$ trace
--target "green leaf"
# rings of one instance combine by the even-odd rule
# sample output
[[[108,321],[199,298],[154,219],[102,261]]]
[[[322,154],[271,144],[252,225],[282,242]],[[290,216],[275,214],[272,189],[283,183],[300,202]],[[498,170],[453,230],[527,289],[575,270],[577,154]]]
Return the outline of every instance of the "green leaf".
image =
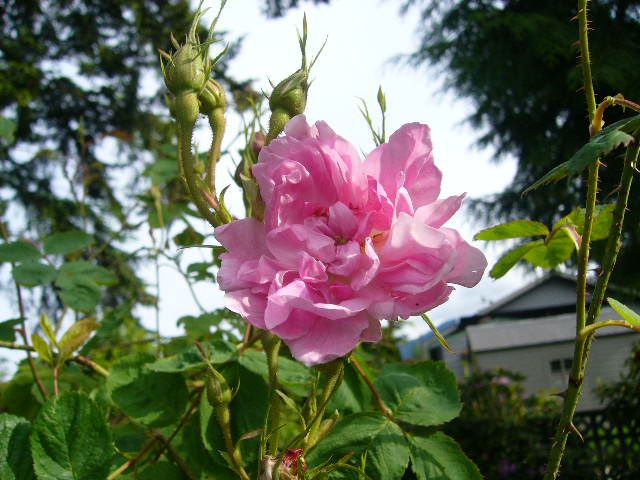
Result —
[[[46,314],[41,314],[39,320],[40,325],[47,338],[48,338],[51,345],[58,346],[58,343],[56,337],[55,330],[48,317]]]
[[[593,163],[599,158],[609,153],[616,148],[621,145],[627,146],[634,138],[629,133],[633,132],[636,125],[640,126],[640,115],[630,119],[626,119],[611,125],[603,130],[593,137],[588,143],[584,145],[567,161],[555,167],[529,187],[523,191],[523,195],[541,186],[561,179],[567,176],[579,174]]]
[[[45,238],[43,242],[44,246],[44,250],[46,254],[61,255],[84,249],[93,243],[93,237],[85,232],[75,230],[55,233]]]
[[[173,237],[174,243],[178,246],[188,246],[201,245],[203,242],[205,237],[190,226],[187,226],[183,231]]]
[[[23,241],[17,241],[13,242],[0,244],[0,263],[5,262],[22,262],[36,260],[41,257],[41,253],[33,244]]]
[[[613,222],[613,214],[615,207],[615,203],[600,205],[596,206],[592,228],[591,239],[593,241],[604,239],[608,237],[611,226]],[[569,214],[561,219],[554,225],[554,229],[562,226],[568,224],[574,225],[578,234],[583,235],[585,216],[585,208],[577,208]]]
[[[21,325],[21,319],[12,319],[0,322],[0,340],[7,342],[15,342],[15,327]]]
[[[364,411],[368,409],[372,402],[372,398],[371,391],[362,380],[360,376],[352,365],[349,363],[345,365],[344,374],[344,378],[340,386],[331,399],[328,407],[328,411],[333,411],[337,409],[342,413],[356,413]]]
[[[33,469],[33,464],[29,442],[29,437],[31,430],[31,425],[29,420],[4,413],[0,414],[0,479],[5,480],[35,480],[35,475]]]
[[[289,392],[299,396],[304,396],[308,393],[313,378],[309,369],[299,362],[280,356],[278,361],[279,365],[278,372],[278,377],[281,385],[286,388]],[[268,379],[268,369],[265,353],[252,350],[246,350],[239,358],[239,363],[250,371],[262,376],[264,379]]]
[[[2,116],[0,116],[0,138],[3,138],[8,144],[12,144],[14,140],[14,136],[17,125],[15,121]]]
[[[197,262],[190,264],[187,268],[187,273],[190,279],[194,281],[202,281],[215,278],[214,273],[210,270],[213,266],[213,264],[208,262]]]
[[[483,230],[477,233],[474,238],[476,240],[484,240],[488,241],[544,235],[548,235],[549,231],[546,225],[536,221],[526,220],[517,220],[495,226]]]
[[[58,275],[56,279],[56,285],[62,288],[72,288],[81,285],[85,285],[88,283],[99,286],[110,286],[117,283],[117,276],[103,267],[95,265],[88,261],[80,260],[65,263],[60,267]]]
[[[607,300],[610,306],[625,320],[631,324],[636,326],[640,326],[640,314],[637,313],[630,308],[618,301],[608,296]]]
[[[136,473],[136,480],[183,480],[184,478],[181,469],[169,462],[161,461],[160,462],[148,465]]]
[[[577,248],[576,242],[572,235],[564,229],[556,231],[550,239],[547,239],[546,243],[535,247],[531,249],[525,254],[524,259],[536,266],[547,269],[554,268],[569,259]]]
[[[33,346],[35,350],[43,361],[51,365],[53,364],[53,355],[51,350],[49,346],[42,337],[41,337],[36,333],[34,333],[31,338]]]
[[[408,423],[416,425],[427,426],[438,425],[457,417],[461,409],[455,376],[446,366],[444,362],[436,362],[428,361],[410,365],[400,364],[389,364],[384,367],[381,374],[374,382],[387,406],[391,409],[395,417]]]
[[[109,473],[110,467],[114,452],[110,431],[103,413],[95,403],[82,393],[72,392],[49,400],[43,407],[34,423],[31,440],[35,471],[39,480],[96,480],[105,479]]]
[[[71,357],[71,355],[87,341],[92,332],[98,329],[100,325],[95,318],[86,318],[75,323],[65,332],[59,343],[59,350],[62,362]]]
[[[408,435],[412,469],[416,475],[418,480],[479,480],[483,478],[477,467],[463,452],[459,445],[451,438],[439,431],[418,436]]]
[[[176,159],[161,159],[156,161],[145,170],[144,175],[150,177],[153,185],[162,185],[179,176],[178,165]],[[175,158],[176,152],[175,147],[174,148],[173,155]]]
[[[513,248],[505,253],[496,263],[490,271],[490,276],[495,279],[501,278],[503,276],[519,261],[531,250],[539,246],[544,245],[544,240],[537,240],[535,241],[526,243]]]
[[[188,400],[188,392],[183,376],[177,373],[154,372],[145,367],[148,363],[152,363],[155,359],[152,355],[144,353],[137,353],[120,358],[111,368],[107,382],[107,390],[112,400],[127,416],[144,425],[155,427],[166,426],[179,419],[186,407]]]
[[[192,346],[182,352],[168,357],[157,360],[147,366],[147,369],[158,372],[183,372],[205,368],[206,364],[202,359],[197,348]],[[221,364],[227,362],[232,359],[235,353],[235,347],[227,342],[221,340],[208,343],[203,343],[202,346],[209,355],[209,361],[213,364]]]
[[[327,437],[317,444],[307,457],[308,463],[312,466],[317,466],[329,460],[335,461],[352,451],[359,459],[363,453],[366,457],[366,472],[372,479],[389,480],[401,479],[409,463],[409,450],[407,442],[399,426],[382,416],[366,413],[349,415],[339,422]]]
[[[64,288],[59,293],[62,302],[67,306],[78,311],[87,313],[92,312],[100,301],[101,295],[100,289],[95,284],[87,284],[85,285],[76,285]]]
[[[57,274],[55,268],[47,264],[36,262],[26,262],[15,266],[12,271],[12,275],[14,279],[19,285],[27,287],[34,287],[40,285],[50,284],[55,278]]]
[[[93,311],[100,300],[101,294],[99,286],[107,286],[117,283],[117,277],[110,271],[102,267],[93,264],[87,261],[82,260],[65,263],[60,268],[55,282],[57,286],[62,289],[59,293],[62,300],[66,305],[76,310],[84,312],[89,312]]]

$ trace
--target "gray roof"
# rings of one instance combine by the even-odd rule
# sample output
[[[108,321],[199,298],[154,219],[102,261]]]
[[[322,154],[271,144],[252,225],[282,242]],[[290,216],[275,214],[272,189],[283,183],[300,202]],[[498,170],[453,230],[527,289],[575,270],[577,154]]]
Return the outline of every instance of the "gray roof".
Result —
[[[529,320],[501,321],[483,324],[471,325],[466,328],[471,352],[479,352],[516,348],[528,346],[561,342],[572,342],[575,338],[575,313],[570,313]],[[597,331],[597,337],[627,333],[633,334],[635,333],[622,327],[607,327]],[[602,310],[600,319],[619,319],[619,315],[606,305]]]

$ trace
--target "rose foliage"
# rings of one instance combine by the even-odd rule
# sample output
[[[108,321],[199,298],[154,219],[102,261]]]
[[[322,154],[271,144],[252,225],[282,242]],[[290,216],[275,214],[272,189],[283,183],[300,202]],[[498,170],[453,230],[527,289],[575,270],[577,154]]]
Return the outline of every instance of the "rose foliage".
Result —
[[[266,207],[264,222],[251,217],[216,228],[216,237],[227,250],[217,280],[226,294],[227,307],[240,314],[256,327],[270,331],[285,341],[296,358],[308,365],[321,364],[346,355],[361,341],[376,342],[381,338],[380,323],[382,319],[394,320],[422,313],[444,303],[454,289],[453,284],[471,287],[479,283],[487,263],[483,254],[463,240],[458,231],[443,226],[460,207],[464,195],[439,198],[442,174],[434,163],[429,127],[418,123],[406,124],[362,161],[356,149],[322,121],[310,126],[302,114],[287,123],[284,135],[262,149],[253,171]]]

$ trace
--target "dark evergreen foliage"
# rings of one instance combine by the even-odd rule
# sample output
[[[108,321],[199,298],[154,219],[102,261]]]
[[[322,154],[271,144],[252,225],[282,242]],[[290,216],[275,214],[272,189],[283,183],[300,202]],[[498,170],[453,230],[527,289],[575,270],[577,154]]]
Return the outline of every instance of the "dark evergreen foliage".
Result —
[[[497,161],[507,155],[516,156],[518,167],[513,183],[497,195],[476,201],[473,212],[488,222],[525,217],[550,223],[584,202],[584,178],[575,178],[542,188],[524,197],[520,193],[553,167],[568,159],[588,140],[587,115],[578,60],[577,39],[577,23],[570,20],[576,15],[577,3],[571,0],[479,0],[445,1],[410,0],[403,8],[421,8],[422,18],[420,46],[407,60],[416,67],[426,64],[441,66],[446,79],[445,86],[472,103],[476,110],[468,120],[483,132],[478,144],[497,148]],[[631,100],[640,99],[640,2],[631,0],[596,0],[590,2],[590,40],[595,88],[598,101],[607,95],[622,93]],[[637,271],[640,236],[640,205],[637,199],[640,190],[636,184],[633,192],[625,240],[627,248],[618,262],[618,274],[614,281],[640,286],[640,277]],[[622,163],[616,153],[608,158],[601,174],[600,202],[614,201]],[[605,115],[609,124],[630,113],[610,108]]]

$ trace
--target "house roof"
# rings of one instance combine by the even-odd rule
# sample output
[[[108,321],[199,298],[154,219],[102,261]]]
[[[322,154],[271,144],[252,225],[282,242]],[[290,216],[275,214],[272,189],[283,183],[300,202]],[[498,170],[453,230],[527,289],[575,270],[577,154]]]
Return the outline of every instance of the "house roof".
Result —
[[[488,323],[468,326],[467,333],[471,351],[476,353],[516,348],[544,344],[567,342],[572,342],[575,338],[575,312],[547,317],[543,320],[539,319],[492,322]],[[601,337],[622,334],[638,334],[622,327],[607,327],[597,331],[596,336]],[[611,308],[606,306],[602,308],[601,319],[619,318],[619,315]]]

